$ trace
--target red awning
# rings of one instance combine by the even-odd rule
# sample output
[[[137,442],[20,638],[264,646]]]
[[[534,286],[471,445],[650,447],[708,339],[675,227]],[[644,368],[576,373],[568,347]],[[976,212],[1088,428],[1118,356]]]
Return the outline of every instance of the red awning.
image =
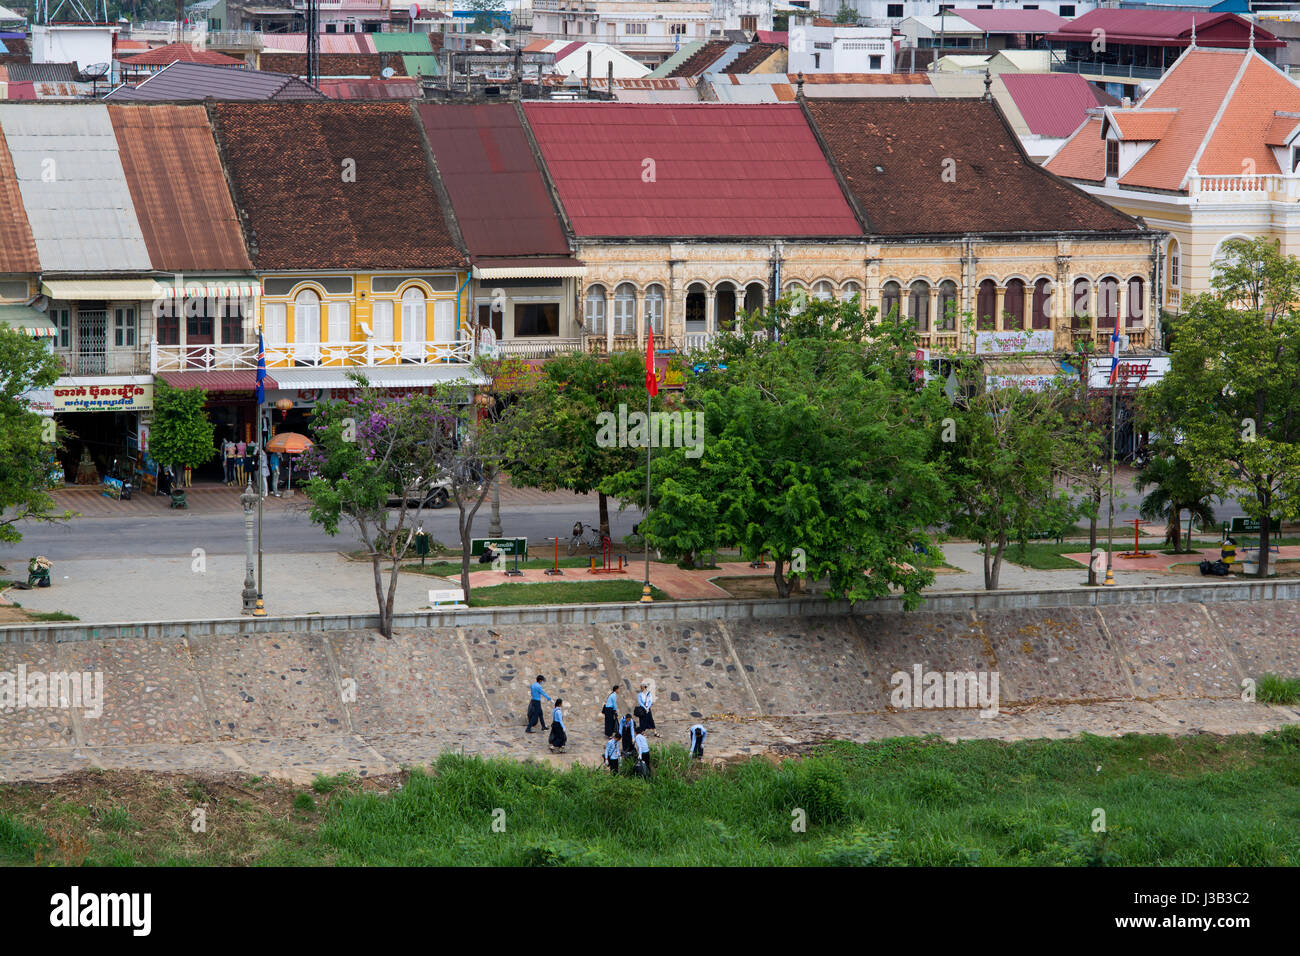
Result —
[[[237,370],[235,371],[161,372],[156,375],[173,387],[182,389],[201,388],[210,391],[256,391],[256,370]],[[275,389],[279,386],[268,373],[264,380],[265,389]]]

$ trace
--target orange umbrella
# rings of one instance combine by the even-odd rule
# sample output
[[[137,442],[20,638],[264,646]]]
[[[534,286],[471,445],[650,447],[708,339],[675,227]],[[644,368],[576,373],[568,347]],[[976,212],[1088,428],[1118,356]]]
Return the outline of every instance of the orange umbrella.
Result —
[[[292,455],[301,454],[313,446],[312,440],[301,434],[289,432],[281,432],[270,439],[266,445],[266,451]]]

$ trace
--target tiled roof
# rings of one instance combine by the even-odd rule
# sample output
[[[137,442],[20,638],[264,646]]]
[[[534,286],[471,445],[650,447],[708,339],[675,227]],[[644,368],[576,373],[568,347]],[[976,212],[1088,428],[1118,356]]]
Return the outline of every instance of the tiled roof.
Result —
[[[385,67],[392,68],[397,75],[405,75],[403,56],[396,54],[331,54],[322,53],[319,58],[320,76],[379,77]],[[303,76],[307,71],[307,57],[305,53],[264,53],[259,56],[259,67],[264,70]]]
[[[175,62],[188,62],[219,66],[243,66],[243,61],[215,51],[205,50],[196,50],[187,43],[172,43],[140,53],[117,58],[121,64],[134,67],[155,65],[162,66]]]
[[[774,44],[753,43],[721,72],[728,74],[746,74],[750,72],[775,54],[783,51],[784,47]]]
[[[1093,87],[1084,79],[1076,74],[1050,73],[1006,73],[999,76],[1033,136],[1064,137],[1074,132],[1086,118],[1086,111],[1100,106]]]
[[[40,266],[31,229],[27,219],[13,163],[2,129],[0,129],[0,273],[18,274],[40,272]]]
[[[256,70],[234,69],[201,64],[177,62],[161,69],[134,87],[122,86],[108,94],[105,99],[110,102],[200,101],[209,98],[219,100],[282,100],[323,99],[324,95],[296,77],[287,74]]]
[[[855,236],[862,232],[812,132],[797,105],[527,103],[524,110],[576,235],[587,237],[608,236],[651,237]]]
[[[994,104],[976,98],[903,100],[890,98],[850,99],[809,99],[806,106],[867,219],[870,233],[888,235],[929,235],[1076,232],[1137,230],[1135,221],[1047,172],[1029,159]]]
[[[1274,117],[1267,128],[1265,136],[1265,143],[1271,146],[1284,146],[1300,126],[1300,113],[1293,112],[1275,111]]]
[[[251,270],[251,266],[215,146],[206,111],[202,106],[154,105],[108,106],[133,204],[154,269],[170,271]]]
[[[958,8],[949,11],[987,33],[1044,33],[1054,31],[1067,22],[1066,18],[1046,10],[1004,9],[999,10],[985,9]]]
[[[674,77],[689,77],[701,75],[717,60],[724,54],[731,45],[729,41],[722,40],[708,42],[666,75]]]
[[[219,103],[209,106],[238,207],[246,215],[245,226],[256,266],[265,269],[441,268],[463,263],[442,213],[430,176],[424,143],[408,103],[327,101],[316,103]]]
[[[1274,130],[1277,111],[1300,112],[1300,88],[1256,52],[1197,48],[1186,51],[1142,100],[1137,110],[1108,110],[1126,140],[1155,138],[1153,144],[1120,179],[1120,185],[1147,189],[1182,190],[1193,165],[1201,175],[1239,175],[1248,160],[1259,174],[1280,171],[1267,139]],[[1045,165],[1058,175],[1095,182],[1104,179],[1103,125],[1097,122],[1082,129]]]
[[[416,109],[427,133],[438,168],[471,257],[493,256],[568,255],[570,250],[542,174],[536,162],[514,104],[450,105],[421,105]]]

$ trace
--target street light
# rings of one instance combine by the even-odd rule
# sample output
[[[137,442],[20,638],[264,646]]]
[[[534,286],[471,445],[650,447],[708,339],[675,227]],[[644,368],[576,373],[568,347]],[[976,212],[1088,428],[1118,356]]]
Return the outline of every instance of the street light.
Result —
[[[243,509],[246,545],[246,571],[242,593],[243,605],[242,614],[253,615],[258,611],[259,597],[255,579],[254,532],[254,509],[261,499],[253,490],[251,477],[239,500]]]

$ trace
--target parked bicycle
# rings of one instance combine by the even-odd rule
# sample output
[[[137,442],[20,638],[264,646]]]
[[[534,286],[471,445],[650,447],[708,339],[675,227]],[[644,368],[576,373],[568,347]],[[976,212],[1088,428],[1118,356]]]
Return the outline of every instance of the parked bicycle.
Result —
[[[572,534],[568,547],[568,552],[571,556],[584,546],[593,552],[601,549],[605,539],[598,528],[577,521],[573,527]]]

